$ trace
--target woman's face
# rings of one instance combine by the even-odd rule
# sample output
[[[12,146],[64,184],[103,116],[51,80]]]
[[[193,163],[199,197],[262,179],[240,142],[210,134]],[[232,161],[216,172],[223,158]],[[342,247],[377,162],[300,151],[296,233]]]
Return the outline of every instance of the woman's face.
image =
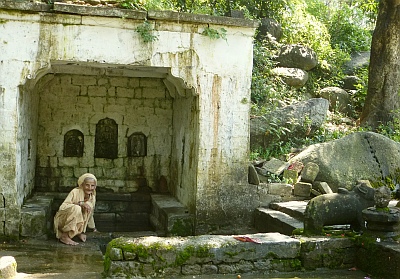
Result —
[[[96,188],[96,181],[93,179],[86,179],[83,183],[83,189],[86,195],[91,195],[94,191]]]

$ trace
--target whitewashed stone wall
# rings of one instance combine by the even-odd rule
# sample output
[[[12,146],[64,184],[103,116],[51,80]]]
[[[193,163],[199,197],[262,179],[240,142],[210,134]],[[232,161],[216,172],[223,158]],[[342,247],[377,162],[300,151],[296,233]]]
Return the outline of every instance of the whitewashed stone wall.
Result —
[[[170,192],[196,216],[196,234],[240,226],[250,221],[252,211],[257,205],[256,193],[247,186],[247,163],[249,148],[249,130],[250,88],[252,64],[252,42],[256,24],[250,20],[181,14],[170,12],[141,12],[70,5],[59,3],[49,4],[0,0],[0,127],[2,136],[0,140],[0,192],[4,198],[4,208],[0,207],[1,229],[5,235],[17,235],[19,228],[19,211],[23,201],[37,188],[42,187],[43,169],[61,179],[57,182],[44,183],[51,189],[73,183],[72,174],[76,177],[80,171],[100,172],[105,178],[99,183],[118,191],[133,190],[135,184],[119,177],[132,171],[132,176],[138,174],[127,165],[124,143],[128,132],[143,129],[143,133],[149,136],[149,157],[143,160],[151,187],[155,185],[156,172],[166,173]],[[105,117],[113,118],[120,126],[118,159],[101,161],[91,158],[95,123]],[[85,155],[80,159],[60,158],[62,141],[58,140],[65,132],[74,128],[81,130],[85,136]],[[165,93],[163,98],[159,98],[159,90],[149,101],[143,97],[131,99],[129,106],[124,100],[147,78],[151,79],[145,87],[148,91],[155,83]],[[146,20],[150,23],[158,39],[147,44],[136,30]],[[214,40],[201,34],[207,27],[226,30],[226,39]],[[140,108],[140,119],[133,118],[130,108]],[[104,101],[115,99],[115,105]],[[35,170],[38,180],[35,186]]]
[[[39,124],[36,184],[39,191],[64,191],[76,186],[76,178],[86,172],[91,172],[99,178],[100,191],[127,192],[135,192],[138,188],[138,179],[143,178],[148,179],[148,186],[156,190],[157,182],[162,174],[169,181],[169,170],[171,149],[172,123],[172,100],[162,80],[158,78],[138,78],[72,75],[55,75],[53,79],[45,84],[40,92],[39,111]],[[100,120],[107,117],[115,120],[118,126],[118,158],[113,160],[94,157],[95,146],[96,126]],[[81,131],[84,136],[84,153],[82,157],[64,157],[64,135],[69,131],[74,129]],[[133,133],[142,132],[147,138],[147,156],[141,157],[129,157],[127,153],[128,137]]]

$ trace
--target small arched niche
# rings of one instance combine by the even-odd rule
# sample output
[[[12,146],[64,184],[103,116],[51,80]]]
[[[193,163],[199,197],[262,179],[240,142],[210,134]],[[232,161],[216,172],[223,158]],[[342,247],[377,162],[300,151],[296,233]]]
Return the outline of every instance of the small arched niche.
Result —
[[[128,157],[145,157],[147,154],[147,138],[143,133],[139,132],[136,132],[131,134],[128,138],[127,147]]]
[[[65,133],[64,138],[64,145],[63,156],[66,157],[81,157],[83,156],[84,144],[84,136],[82,132],[78,130],[74,129]]]
[[[95,142],[95,146],[94,157],[97,158],[103,158],[114,159],[118,157],[118,126],[114,119],[107,118],[99,120],[96,126]]]

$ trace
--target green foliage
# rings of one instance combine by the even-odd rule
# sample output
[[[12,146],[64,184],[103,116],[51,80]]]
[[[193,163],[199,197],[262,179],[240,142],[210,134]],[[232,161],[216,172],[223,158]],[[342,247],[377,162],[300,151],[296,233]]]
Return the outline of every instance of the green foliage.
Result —
[[[356,86],[356,90],[354,94],[352,96],[353,105],[356,112],[361,112],[364,105],[368,89],[368,67],[364,67],[357,70],[355,74],[359,79],[358,85],[357,83]]]
[[[359,51],[365,51],[369,49],[371,44],[372,36],[371,31],[366,29],[363,23],[365,16],[363,15],[361,10],[354,7],[350,7],[344,4],[341,8],[335,11],[329,22],[329,32],[331,35],[331,43],[332,47],[336,47],[349,53],[353,53]]]
[[[158,36],[154,35],[153,34],[153,28],[149,22],[148,21],[144,21],[143,23],[136,28],[136,32],[138,32],[141,36],[144,42],[146,43],[158,40]]]
[[[261,42],[255,40],[253,50],[253,68],[251,90],[251,100],[253,103],[252,110],[252,114],[259,115],[263,114],[274,109],[282,102],[291,102],[294,100],[300,100],[301,97],[296,90],[285,84],[281,79],[272,73],[272,69],[275,68],[277,63],[273,59],[278,50],[278,47],[265,41]]]
[[[384,124],[381,124],[377,127],[376,132],[385,136],[395,141],[400,142],[400,111],[392,111],[393,115],[395,115],[395,116],[392,121],[390,121]]]
[[[394,171],[394,174],[391,174],[382,178],[377,178],[373,181],[371,181],[371,184],[373,188],[378,188],[384,186],[388,187],[391,191],[394,191],[396,187],[396,185],[400,184],[400,168],[396,168]]]
[[[362,12],[364,16],[364,18],[368,19],[367,23],[371,26],[370,29],[372,29],[376,22],[376,20],[378,12],[378,5],[379,1],[377,0],[354,0],[352,5],[359,7],[359,8]]]
[[[227,30],[223,28],[217,29],[212,28],[208,27],[206,27],[201,34],[208,37],[212,39],[220,39],[220,38],[226,41],[227,41],[226,35],[227,31]]]

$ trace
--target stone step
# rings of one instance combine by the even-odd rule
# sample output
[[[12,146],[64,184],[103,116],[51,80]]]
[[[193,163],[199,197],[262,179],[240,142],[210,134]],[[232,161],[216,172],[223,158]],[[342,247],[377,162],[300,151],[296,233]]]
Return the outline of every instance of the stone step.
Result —
[[[45,238],[52,225],[51,220],[51,206],[53,201],[53,197],[49,196],[36,195],[25,201],[25,202],[21,209],[20,235],[24,237]]]
[[[150,215],[150,223],[161,236],[161,231],[167,236],[188,236],[194,234],[194,216],[190,214],[187,208],[183,205],[175,198],[169,195],[159,194],[151,194],[152,206],[152,211]]]
[[[283,212],[268,208],[256,208],[255,213],[254,226],[258,231],[263,233],[276,232],[287,235],[292,235],[293,230],[298,229],[302,229],[304,225],[303,226],[303,222]]]
[[[308,201],[306,200],[304,201],[292,201],[275,203],[271,203],[269,206],[270,209],[272,209],[285,213],[290,216],[298,220],[303,222],[304,220],[304,214]]]

